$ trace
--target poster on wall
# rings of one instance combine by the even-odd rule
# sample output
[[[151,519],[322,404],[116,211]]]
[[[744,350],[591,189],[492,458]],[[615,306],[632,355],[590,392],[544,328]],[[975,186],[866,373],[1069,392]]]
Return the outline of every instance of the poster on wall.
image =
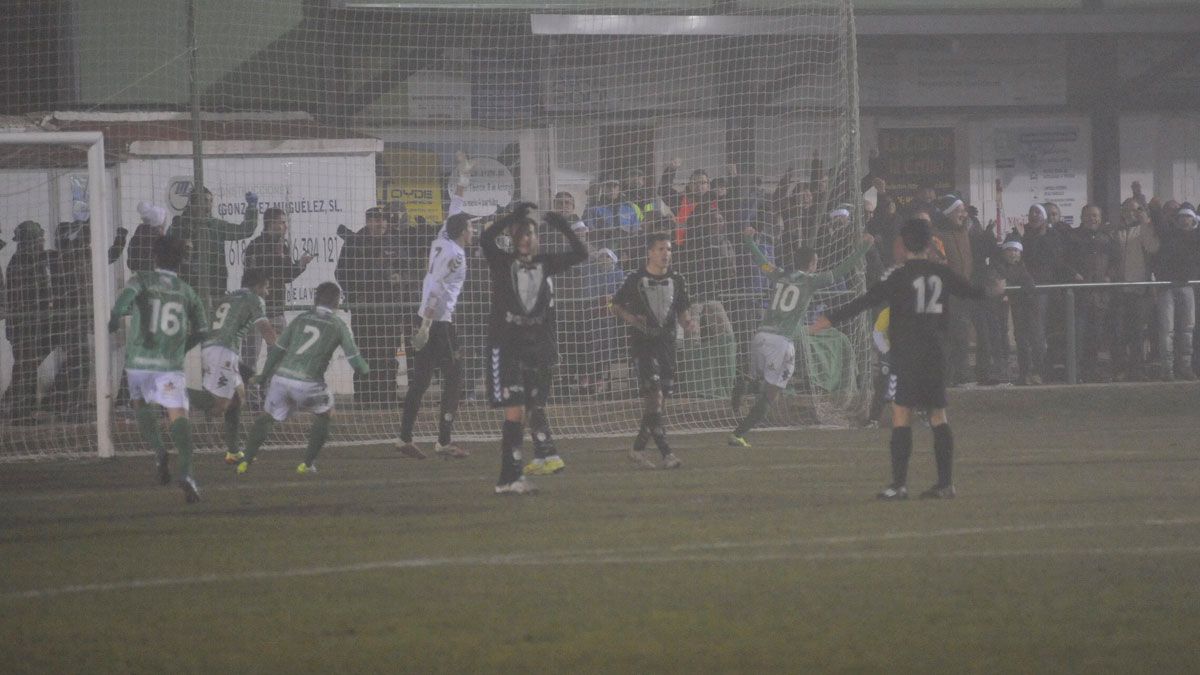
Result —
[[[362,227],[365,210],[375,205],[375,157],[374,153],[332,154],[270,156],[213,156],[205,161],[205,185],[213,194],[212,216],[230,222],[240,222],[245,216],[245,193],[251,191],[258,194],[259,223],[268,208],[282,209],[287,216],[289,253],[294,260],[309,254],[315,256],[305,271],[284,289],[287,307],[296,309],[311,306],[313,291],[321,282],[332,279],[342,242],[336,233],[340,224],[356,231]],[[135,214],[137,201],[147,200],[170,205],[172,212],[184,206],[191,188],[191,159],[175,157],[133,158],[122,169],[122,213]],[[225,251],[229,283],[236,287],[244,268],[244,253],[252,238],[226,242]],[[137,215],[125,215],[123,222],[137,223]]]
[[[377,202],[391,209],[398,203],[403,204],[411,222],[440,223],[444,222],[443,197],[441,182],[441,160],[436,152],[406,148],[400,144],[388,143],[379,158],[376,172]]]
[[[996,177],[1003,188],[1005,210],[1004,225],[1007,229],[1025,218],[1028,207],[1035,203],[1051,202],[1059,206],[1066,224],[1075,224],[1087,199],[1089,150],[1087,138],[1077,125],[1055,125],[1057,126],[997,128],[992,132]]]
[[[513,175],[507,167],[494,159],[485,157],[472,158],[472,166],[463,196],[463,211],[477,217],[491,216],[511,202],[516,189]],[[446,191],[454,190],[458,184],[459,175],[457,167],[451,174]]]
[[[900,206],[907,205],[921,186],[932,185],[940,195],[955,191],[955,129],[940,128],[884,128],[878,130],[878,146],[879,156],[875,165],[887,182],[889,193],[895,195]]]

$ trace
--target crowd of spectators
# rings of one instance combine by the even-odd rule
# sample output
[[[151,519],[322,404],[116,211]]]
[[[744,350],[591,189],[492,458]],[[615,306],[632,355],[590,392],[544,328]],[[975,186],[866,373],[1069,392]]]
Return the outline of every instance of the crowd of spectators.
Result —
[[[867,175],[861,204],[841,204],[829,186],[845,184],[845,178],[813,157],[803,178],[790,166],[770,188],[759,177],[728,164],[716,178],[700,167],[679,178],[684,163],[672,159],[655,182],[639,169],[593,182],[582,205],[568,191],[556,194],[551,204],[590,247],[590,260],[562,277],[555,292],[562,360],[559,395],[614,396],[615,367],[624,360],[619,326],[606,307],[625,276],[643,264],[643,243],[649,233],[670,233],[675,249],[674,264],[687,280],[702,327],[695,372],[682,374],[681,390],[696,396],[727,396],[736,372],[747,371],[747,346],[772,290],[749,254],[749,239],[784,269],[797,267],[791,259],[804,245],[832,264],[851,249],[858,236],[848,221],[859,212],[876,243],[866,258],[868,284],[896,263],[894,243],[901,223],[912,217],[926,218],[934,224],[936,256],[964,277],[979,283],[1001,277],[1013,291],[1000,298],[966,303],[952,314],[946,370],[949,385],[1037,384],[1065,379],[1067,354],[1075,353],[1082,380],[1194,379],[1195,289],[1184,282],[1200,278],[1200,231],[1194,205],[1146,198],[1137,184],[1112,223],[1097,205],[1084,206],[1076,219],[1065,219],[1055,203],[1032,204],[1018,225],[1000,234],[960,197],[923,186],[909,195],[891,191],[884,176]],[[60,223],[49,250],[42,225],[28,220],[16,228],[3,296],[8,338],[13,350],[12,383],[4,397],[11,424],[30,424],[39,408],[70,416],[85,407],[91,366],[91,260],[87,222]],[[355,401],[365,407],[398,405],[396,354],[413,325],[428,248],[439,227],[420,219],[410,222],[401,203],[367,210],[361,229],[338,228],[343,244],[333,277],[342,286],[355,333],[372,374],[354,378]],[[110,264],[124,257],[130,272],[151,268],[148,252],[156,237],[183,236],[193,251],[183,274],[210,304],[227,287],[225,257],[228,242],[249,239],[258,229],[257,198],[249,192],[243,222],[231,223],[211,216],[211,194],[195,193],[183,213],[168,222],[166,208],[139,204],[140,223],[129,240],[121,229],[109,252]],[[244,267],[267,269],[272,277],[266,313],[279,332],[285,327],[284,287],[308,268],[312,255],[295,255],[288,241],[288,214],[272,207],[261,211],[263,230],[245,249]],[[478,250],[472,250],[456,328],[464,345],[468,399],[482,375],[487,278]],[[1032,289],[1046,284],[1169,281],[1170,287],[1080,288],[1073,292],[1075,345],[1068,350],[1065,294]],[[60,355],[54,380],[39,402],[37,369],[55,349]],[[839,301],[849,289],[834,286],[820,293],[811,310],[816,313]],[[249,364],[258,361],[259,340],[249,339],[243,357]],[[1013,373],[1010,334],[1017,349]],[[795,386],[813,389],[801,375]],[[544,246],[563,245],[547,236]]]
[[[1000,299],[962,303],[965,311],[952,313],[946,373],[949,385],[1063,382],[1067,377],[1067,358],[1074,353],[1080,381],[1194,380],[1197,376],[1192,356],[1196,348],[1194,287],[1186,282],[1200,279],[1200,222],[1192,204],[1146,198],[1137,182],[1131,185],[1133,196],[1123,202],[1115,222],[1108,221],[1099,205],[1086,204],[1075,219],[1065,219],[1059,206],[1049,202],[1029,205],[1026,215],[1010,231],[997,233],[995,223],[982,224],[975,209],[954,194],[938,197],[931,187],[922,187],[903,208],[886,191],[886,183],[877,177],[872,183],[879,197],[865,227],[882,243],[910,216],[927,217],[932,221],[941,258],[955,271],[976,283],[1002,277],[1013,290]],[[1080,287],[1071,289],[1074,343],[1068,350],[1068,302],[1064,289],[1033,290],[1038,286],[1065,284],[1117,284],[1153,281],[1172,283],[1171,287],[1127,286]],[[1010,364],[1011,343],[1016,345],[1016,377]],[[879,246],[881,257],[891,248]],[[974,345],[973,371],[969,360]]]

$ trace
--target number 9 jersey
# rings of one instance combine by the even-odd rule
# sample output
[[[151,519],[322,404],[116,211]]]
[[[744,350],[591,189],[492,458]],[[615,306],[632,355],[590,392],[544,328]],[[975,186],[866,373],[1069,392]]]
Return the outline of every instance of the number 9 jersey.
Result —
[[[112,312],[113,319],[132,313],[132,318],[126,350],[126,369],[133,370],[166,372],[183,371],[186,352],[194,343],[193,336],[201,334],[208,326],[205,309],[196,292],[174,272],[163,270],[137,272],[123,290]]]

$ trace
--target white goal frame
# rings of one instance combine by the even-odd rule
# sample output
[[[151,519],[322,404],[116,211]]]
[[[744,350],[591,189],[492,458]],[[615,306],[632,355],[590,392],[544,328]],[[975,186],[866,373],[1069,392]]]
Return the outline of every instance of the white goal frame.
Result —
[[[108,185],[105,170],[104,135],[100,132],[48,132],[15,131],[0,133],[0,147],[11,145],[63,145],[87,148],[88,202],[90,215],[92,282],[94,356],[93,361],[96,402],[96,425],[98,457],[109,458],[115,456],[112,429],[113,396],[111,378],[111,344],[107,328],[107,311],[111,302],[111,291],[108,273],[107,247],[113,235],[110,219]]]

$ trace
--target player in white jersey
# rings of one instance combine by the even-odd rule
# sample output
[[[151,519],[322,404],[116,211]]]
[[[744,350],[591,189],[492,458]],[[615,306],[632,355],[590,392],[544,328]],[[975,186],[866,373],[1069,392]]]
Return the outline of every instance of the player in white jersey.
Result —
[[[460,182],[451,200],[451,215],[431,245],[429,263],[422,287],[422,299],[419,311],[421,326],[411,338],[410,346],[415,353],[411,380],[408,385],[397,449],[406,456],[423,459],[426,455],[413,443],[412,434],[422,397],[430,384],[435,369],[441,369],[444,382],[440,407],[438,438],[434,453],[445,458],[466,458],[469,453],[451,443],[451,432],[461,393],[463,380],[462,358],[452,322],[455,307],[467,275],[467,248],[473,243],[474,231],[470,215],[461,211],[465,172],[470,166],[460,162]]]

